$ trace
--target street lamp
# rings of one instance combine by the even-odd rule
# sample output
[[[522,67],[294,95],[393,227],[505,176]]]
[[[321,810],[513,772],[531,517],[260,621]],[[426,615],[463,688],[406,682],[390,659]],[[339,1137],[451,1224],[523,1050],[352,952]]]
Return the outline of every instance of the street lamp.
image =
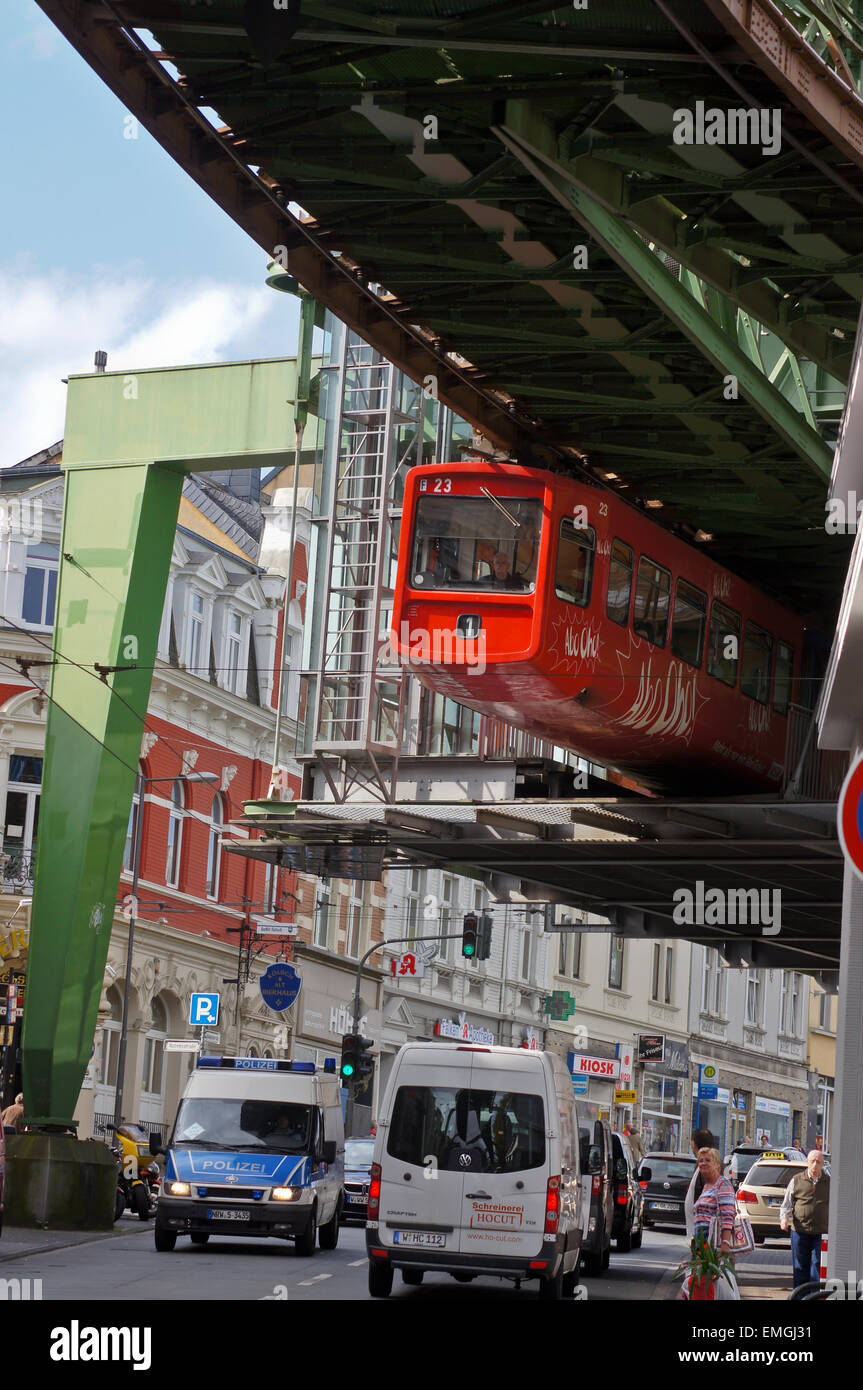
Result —
[[[122,1122],[125,1062],[126,1056],[133,946],[136,921],[138,882],[144,806],[146,788],[152,784],[178,781],[186,783],[211,783],[220,781],[219,773],[192,772],[172,777],[142,778],[139,774],[136,780],[136,792],[138,796],[138,814],[136,818],[133,848],[131,901],[122,1018],[118,1053],[113,1122],[113,1130],[118,1129]]]

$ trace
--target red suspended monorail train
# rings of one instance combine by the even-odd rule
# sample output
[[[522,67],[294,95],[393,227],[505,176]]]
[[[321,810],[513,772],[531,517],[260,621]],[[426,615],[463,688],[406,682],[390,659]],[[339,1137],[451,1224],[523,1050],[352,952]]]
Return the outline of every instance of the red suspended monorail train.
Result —
[[[801,619],[693,547],[678,539],[614,494],[570,478],[513,464],[472,460],[412,469],[406,478],[391,641],[402,662],[429,688],[484,714],[500,719],[655,789],[696,791],[777,789],[784,770],[788,708],[796,693],[804,631]]]

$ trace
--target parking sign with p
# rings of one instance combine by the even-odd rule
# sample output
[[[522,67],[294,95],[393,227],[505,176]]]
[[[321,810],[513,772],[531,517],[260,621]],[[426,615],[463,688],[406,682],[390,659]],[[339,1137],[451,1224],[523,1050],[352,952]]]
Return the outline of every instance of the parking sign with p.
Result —
[[[193,1027],[215,1026],[218,1022],[220,994],[216,993],[193,993],[190,998],[189,1025]]]

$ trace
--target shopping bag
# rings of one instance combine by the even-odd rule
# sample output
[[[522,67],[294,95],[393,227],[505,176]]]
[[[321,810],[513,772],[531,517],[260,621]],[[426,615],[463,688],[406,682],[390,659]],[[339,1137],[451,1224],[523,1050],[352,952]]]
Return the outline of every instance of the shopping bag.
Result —
[[[748,1217],[741,1216],[738,1212],[735,1216],[732,1230],[730,1256],[735,1259],[745,1258],[753,1252],[755,1248],[754,1234]],[[717,1251],[720,1247],[720,1234],[718,1218],[712,1217],[710,1223],[708,1239]]]

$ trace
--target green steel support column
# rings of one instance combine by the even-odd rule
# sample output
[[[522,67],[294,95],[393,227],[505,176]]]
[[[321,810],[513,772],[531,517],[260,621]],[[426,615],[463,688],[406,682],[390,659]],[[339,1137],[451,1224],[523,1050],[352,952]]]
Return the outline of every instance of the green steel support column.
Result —
[[[24,1089],[28,1122],[42,1126],[69,1125],[91,1051],[122,861],[126,823],[137,769],[183,479],[183,469],[145,463],[108,468],[74,466],[67,469],[56,623],[57,636],[47,726],[38,858],[35,873],[27,1006],[24,1028]],[[100,679],[94,664],[121,669]]]

